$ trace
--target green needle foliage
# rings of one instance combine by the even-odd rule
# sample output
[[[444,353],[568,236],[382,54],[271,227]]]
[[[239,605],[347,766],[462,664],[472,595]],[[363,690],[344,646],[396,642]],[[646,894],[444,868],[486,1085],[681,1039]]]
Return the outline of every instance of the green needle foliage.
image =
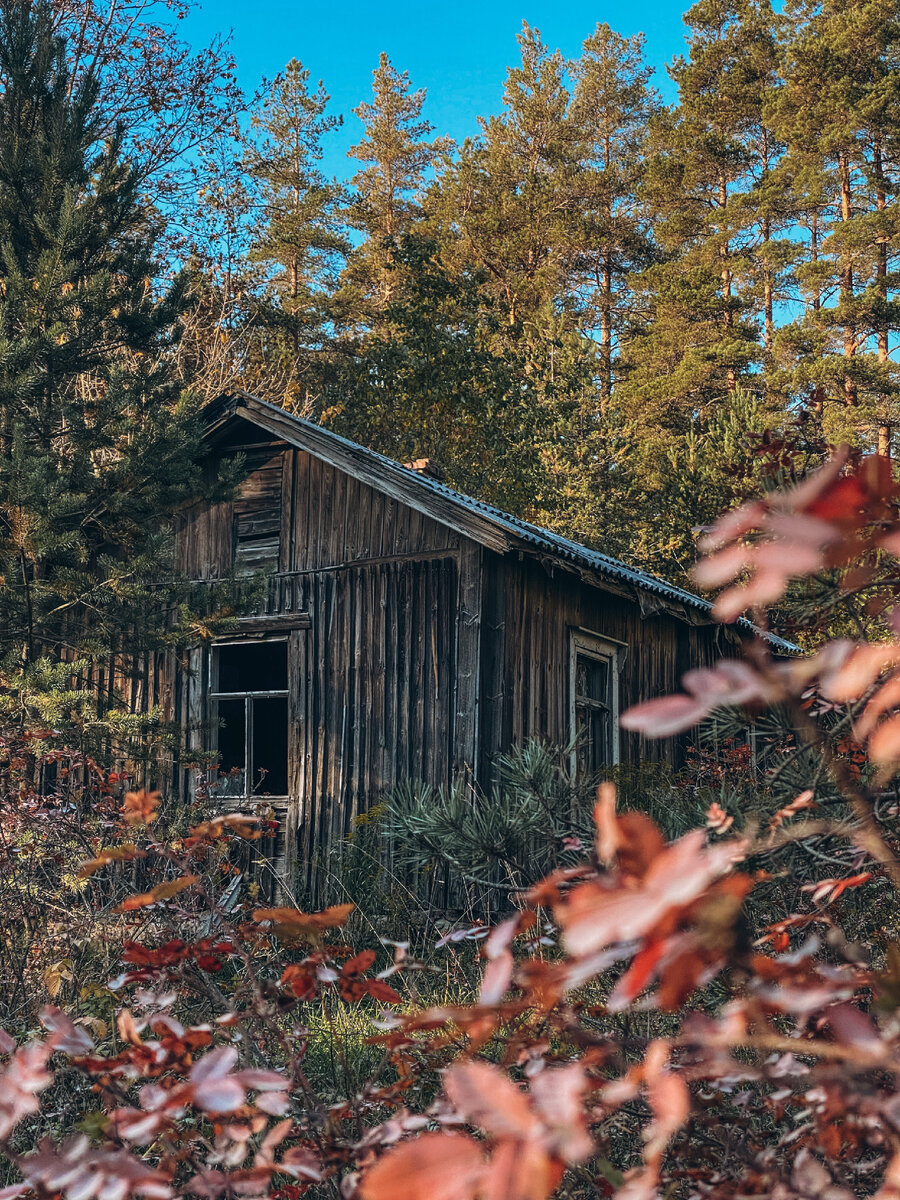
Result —
[[[197,464],[199,425],[194,404],[172,382],[169,354],[177,338],[183,280],[162,289],[156,246],[161,221],[140,195],[137,170],[123,155],[119,136],[98,136],[98,83],[89,73],[76,83],[70,77],[49,4],[4,0],[0,7],[0,526],[0,656],[4,689],[14,709],[26,692],[36,700],[41,673],[56,694],[66,686],[41,664],[70,658],[74,667],[106,662],[129,630],[130,649],[170,635],[164,579],[172,577],[167,521],[203,486]]]

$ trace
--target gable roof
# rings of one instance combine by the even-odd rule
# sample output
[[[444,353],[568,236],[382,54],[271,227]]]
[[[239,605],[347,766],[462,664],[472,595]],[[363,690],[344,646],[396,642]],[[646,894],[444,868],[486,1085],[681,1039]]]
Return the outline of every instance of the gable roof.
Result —
[[[318,425],[242,391],[225,393],[207,407],[206,438],[214,441],[234,418],[241,418],[413,508],[440,523],[498,553],[521,552],[579,574],[592,584],[635,597],[644,611],[662,607],[690,623],[712,622],[712,602],[628,565],[619,560],[523,520],[463,493]],[[736,623],[743,631],[756,633],[781,652],[795,654],[799,648],[781,638],[759,630],[743,618]]]

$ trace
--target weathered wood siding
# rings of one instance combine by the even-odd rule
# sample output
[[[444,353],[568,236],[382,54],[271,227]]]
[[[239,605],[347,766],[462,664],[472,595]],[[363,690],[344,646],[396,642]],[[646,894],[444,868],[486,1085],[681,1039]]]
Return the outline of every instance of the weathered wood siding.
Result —
[[[678,689],[682,673],[730,652],[718,626],[688,624],[662,610],[643,613],[636,600],[590,586],[568,571],[549,569],[532,560],[509,560],[488,552],[485,565],[485,606],[481,655],[482,695],[480,730],[481,753],[486,763],[500,751],[536,736],[562,745],[571,737],[569,660],[571,631],[580,629],[620,644],[619,709]],[[624,731],[620,735],[621,761],[673,759],[678,753],[675,740],[646,741]]]
[[[574,573],[518,553],[498,553],[413,507],[318,458],[239,422],[217,454],[245,454],[248,474],[232,502],[189,510],[177,531],[177,564],[195,580],[214,580],[255,570],[267,575],[267,586],[254,621],[241,622],[247,633],[288,638],[289,797],[275,848],[287,877],[317,892],[325,881],[329,849],[352,829],[354,820],[399,782],[421,780],[440,787],[464,771],[487,783],[495,755],[533,736],[562,744],[570,739],[570,633],[578,628],[620,644],[620,708],[675,689],[684,670],[730,652],[722,631],[658,610],[652,594],[622,594],[584,582]],[[199,648],[177,664],[171,655],[152,678],[135,669],[135,704],[162,703],[165,712],[189,730],[189,745],[196,751],[210,744],[205,724],[209,649]],[[644,742],[623,733],[619,746],[622,760],[676,757],[675,742]]]
[[[308,885],[313,887],[325,864],[327,849],[352,829],[354,819],[380,800],[387,789],[404,780],[425,780],[439,786],[449,783],[452,770],[456,601],[456,563],[451,557],[420,561],[387,562],[310,575],[303,584],[312,626],[296,636],[297,658],[293,665],[298,699],[291,784],[298,801],[291,820],[296,822],[297,857]]]
[[[312,888],[320,884],[329,848],[352,829],[354,820],[401,780],[426,780],[439,786],[448,783],[454,770],[475,754],[472,662],[477,662],[477,595],[472,592],[480,566],[480,547],[468,546],[461,557],[459,534],[299,450],[271,447],[243,449],[250,471],[233,502],[191,512],[178,530],[178,562],[197,579],[219,579],[242,562],[241,539],[247,529],[268,538],[272,511],[279,513],[278,570],[271,573],[267,595],[258,610],[268,618],[307,613],[309,627],[289,630],[289,803],[285,812],[285,868]],[[190,744],[198,750],[211,740],[203,727],[208,650],[197,650],[179,672],[180,719],[191,727]],[[457,698],[457,652],[466,655],[465,693]],[[468,620],[461,638],[458,631],[459,598],[464,591]],[[261,553],[272,554],[271,543],[263,541]]]
[[[283,571],[302,572],[337,568],[348,563],[413,555],[423,555],[459,547],[459,535],[416,511],[300,450],[287,450],[285,454],[285,499],[282,508]]]

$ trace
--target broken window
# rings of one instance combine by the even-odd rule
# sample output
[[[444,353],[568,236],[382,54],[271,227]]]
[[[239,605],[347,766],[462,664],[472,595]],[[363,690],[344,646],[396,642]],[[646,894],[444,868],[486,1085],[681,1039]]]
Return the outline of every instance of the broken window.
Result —
[[[287,641],[246,641],[214,646],[211,661],[210,701],[213,726],[216,730],[219,766],[214,788],[217,795],[238,799],[249,799],[262,796],[283,797],[288,795],[287,745],[288,739]]]
[[[602,768],[618,763],[618,687],[619,647],[593,635],[576,631],[571,636],[570,661],[571,735],[576,741],[574,765],[579,778],[586,779],[596,775]]]

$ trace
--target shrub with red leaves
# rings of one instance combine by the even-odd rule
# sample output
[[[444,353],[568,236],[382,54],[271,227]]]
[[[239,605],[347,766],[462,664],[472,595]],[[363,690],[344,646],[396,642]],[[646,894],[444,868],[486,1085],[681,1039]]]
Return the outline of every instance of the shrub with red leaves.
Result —
[[[648,815],[619,811],[611,784],[598,790],[594,842],[579,865],[560,867],[522,896],[519,908],[490,930],[476,925],[459,935],[478,947],[483,969],[479,994],[471,1003],[419,1003],[407,983],[418,967],[404,945],[355,951],[325,941],[351,914],[349,904],[310,914],[290,905],[254,910],[228,900],[225,844],[254,833],[248,816],[211,819],[164,844],[149,799],[129,803],[144,842],[131,850],[165,866],[164,881],[119,900],[117,920],[125,931],[115,1037],[104,1040],[55,1006],[41,1012],[44,1034],[21,1043],[0,1035],[0,1145],[21,1179],[2,1194],[83,1197],[297,1197],[321,1187],[348,1200],[543,1200],[555,1195],[615,1195],[625,1200],[672,1196],[720,1200],[738,1195],[798,1200],[900,1197],[900,953],[887,930],[881,947],[857,946],[842,933],[840,914],[856,894],[890,912],[900,880],[895,832],[882,800],[900,762],[900,619],[874,603],[886,622],[880,639],[828,642],[806,656],[776,659],[762,639],[745,656],[687,676],[681,696],[653,698],[624,716],[626,726],[656,737],[687,728],[721,707],[776,705],[791,715],[795,739],[817,762],[807,784],[767,820],[739,829],[720,803],[711,804],[705,826],[668,843]],[[717,606],[725,620],[777,601],[798,577],[823,572],[838,587],[864,587],[868,603],[894,584],[900,547],[898,493],[887,463],[840,454],[816,476],[724,518],[708,536],[700,580],[727,587]],[[318,1094],[308,1074],[309,1014],[353,1005],[369,1022],[370,1042],[384,1053],[377,1075],[338,1098]],[[783,847],[816,838],[850,846],[850,859],[828,853],[829,873],[795,880],[796,910],[753,930],[747,918]],[[20,1134],[38,1119],[41,1098],[62,1074],[84,1080],[101,1109],[90,1131],[36,1144]],[[114,846],[91,854],[91,870],[117,863]],[[744,751],[731,754],[727,770],[751,769]]]

